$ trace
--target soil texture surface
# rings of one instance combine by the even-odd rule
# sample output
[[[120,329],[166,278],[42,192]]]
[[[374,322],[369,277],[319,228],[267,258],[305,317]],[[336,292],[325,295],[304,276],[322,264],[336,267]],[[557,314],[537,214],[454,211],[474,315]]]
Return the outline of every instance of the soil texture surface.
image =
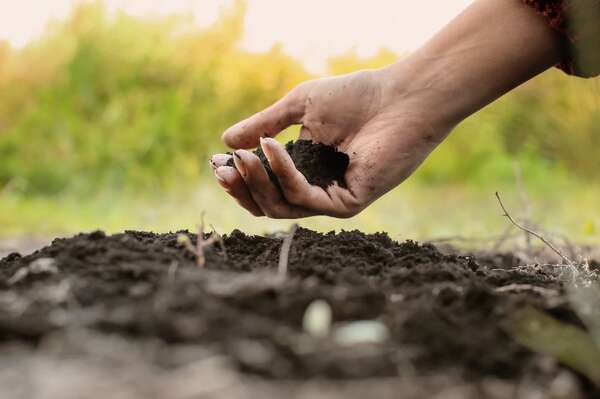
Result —
[[[503,329],[503,320],[513,311],[529,305],[580,327],[582,323],[565,299],[561,267],[526,265],[510,254],[475,257],[441,253],[434,245],[392,241],[386,234],[365,234],[357,231],[323,234],[299,228],[292,239],[285,278],[277,274],[281,246],[285,235],[251,236],[236,230],[204,249],[205,265],[199,268],[195,255],[182,245],[181,234],[185,234],[195,246],[197,235],[184,232],[161,234],[134,231],[109,236],[100,231],[52,241],[50,245],[27,256],[12,253],[0,261],[0,346],[5,364],[0,360],[0,379],[26,392],[36,371],[47,370],[34,380],[42,387],[51,374],[54,389],[70,368],[96,384],[113,380],[110,372],[137,376],[135,388],[154,382],[173,394],[159,397],[191,397],[174,395],[187,376],[202,392],[225,375],[248,381],[242,391],[264,397],[337,397],[363,397],[369,392],[385,397],[433,397],[451,389],[465,389],[458,397],[564,397],[555,393],[566,392],[569,397],[599,397],[588,380],[550,358],[537,354],[515,342]],[[328,304],[332,321],[327,332],[317,335],[307,330],[306,312],[317,301]],[[215,358],[227,365],[226,371],[214,372]],[[208,397],[239,397],[232,393],[220,396],[214,391]],[[5,382],[0,384],[0,393],[7,397]],[[155,397],[143,391],[139,397]]]
[[[319,143],[315,143],[309,140],[289,141],[285,146],[296,167],[306,178],[311,185],[316,185],[325,189],[335,182],[342,187],[346,188],[345,174],[349,164],[349,156],[343,152],[337,150],[335,147]],[[277,178],[273,172],[265,155],[260,147],[254,151],[262,162],[271,180],[278,185]],[[231,158],[227,165],[230,166],[235,166]]]

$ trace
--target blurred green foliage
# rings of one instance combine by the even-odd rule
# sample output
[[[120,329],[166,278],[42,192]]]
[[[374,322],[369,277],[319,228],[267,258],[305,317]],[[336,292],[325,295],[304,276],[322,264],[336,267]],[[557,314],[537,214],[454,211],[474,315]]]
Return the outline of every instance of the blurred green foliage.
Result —
[[[284,54],[278,46],[263,54],[245,52],[239,45],[243,35],[244,3],[240,2],[224,11],[217,22],[205,29],[196,28],[188,17],[178,17],[144,20],[121,14],[109,15],[100,3],[80,5],[67,20],[53,24],[42,38],[19,50],[0,44],[0,189],[23,196],[50,196],[67,192],[85,196],[104,190],[154,192],[192,185],[204,172],[208,154],[222,148],[219,135],[228,126],[273,102],[297,83],[312,77],[299,62]],[[533,184],[543,184],[554,179],[592,181],[600,176],[600,162],[596,152],[600,145],[600,92],[598,83],[569,78],[557,71],[551,71],[525,85],[463,123],[418,172],[414,179],[425,184],[439,183],[485,185],[492,181],[514,180],[513,162],[517,159]],[[330,60],[330,73],[341,73],[388,64],[398,58],[396,54],[383,50],[371,59],[362,59],[352,52]]]
[[[12,189],[30,195],[52,195],[68,190],[80,193],[92,193],[100,187],[129,188],[137,190],[165,189],[192,181],[206,165],[207,154],[218,146],[220,133],[232,123],[274,101],[292,86],[309,77],[303,68],[276,48],[265,54],[249,54],[237,48],[243,32],[244,4],[239,2],[236,7],[225,11],[217,23],[205,30],[193,29],[190,20],[175,17],[156,21],[144,21],[124,15],[110,17],[100,4],[80,6],[67,21],[52,27],[43,38],[21,51],[13,51],[4,46],[0,55],[0,186],[11,185]]]

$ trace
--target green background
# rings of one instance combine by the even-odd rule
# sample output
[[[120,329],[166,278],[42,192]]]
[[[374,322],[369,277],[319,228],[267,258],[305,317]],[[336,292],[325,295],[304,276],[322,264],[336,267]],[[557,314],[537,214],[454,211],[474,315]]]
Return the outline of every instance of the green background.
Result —
[[[266,53],[250,53],[241,49],[245,10],[243,2],[223,11],[218,21],[208,28],[198,30],[186,16],[144,20],[124,15],[110,16],[100,3],[79,6],[67,20],[52,24],[39,39],[18,50],[0,42],[0,236],[65,234],[99,228],[111,231],[127,229],[174,230],[194,227],[205,210],[207,220],[224,232],[236,228],[253,232],[267,232],[287,227],[291,222],[253,218],[235,205],[216,185],[207,164],[208,155],[225,150],[219,136],[228,126],[272,103],[300,81],[316,77],[276,46]],[[385,230],[397,238],[429,238],[445,236],[490,238],[504,231],[506,224],[493,194],[499,190],[515,216],[546,232],[557,232],[578,240],[598,241],[600,220],[600,81],[569,77],[557,70],[548,71],[463,122],[407,182],[350,221],[317,217],[301,221],[301,225],[321,229],[357,228],[367,231]],[[364,60],[352,52],[329,60],[329,75],[385,65],[402,56],[383,49],[374,57]],[[284,133],[282,140],[290,139],[297,131],[297,127]]]

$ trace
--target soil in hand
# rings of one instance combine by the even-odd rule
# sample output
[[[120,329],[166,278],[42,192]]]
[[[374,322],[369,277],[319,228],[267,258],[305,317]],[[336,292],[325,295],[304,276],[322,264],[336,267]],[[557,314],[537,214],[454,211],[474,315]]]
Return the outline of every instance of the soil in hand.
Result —
[[[290,155],[296,167],[306,178],[310,184],[326,188],[335,182],[342,187],[346,188],[345,174],[349,164],[349,156],[343,152],[337,150],[335,147],[319,143],[315,143],[309,140],[289,141],[285,146],[286,150]],[[254,152],[261,160],[272,181],[278,185],[277,179],[271,168],[265,155],[260,147],[254,151]],[[231,158],[227,165],[230,166],[235,166]]]

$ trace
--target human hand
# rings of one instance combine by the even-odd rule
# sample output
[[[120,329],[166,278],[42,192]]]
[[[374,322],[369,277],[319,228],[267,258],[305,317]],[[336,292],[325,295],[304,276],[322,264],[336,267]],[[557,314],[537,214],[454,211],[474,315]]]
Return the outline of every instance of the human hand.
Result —
[[[245,208],[256,216],[265,215],[274,218],[297,218],[320,214],[338,217],[354,216],[372,202],[407,178],[449,131],[449,127],[435,123],[427,106],[415,95],[406,94],[394,84],[387,70],[363,71],[342,76],[305,82],[269,108],[229,128],[223,135],[225,143],[236,150],[233,157],[236,168],[225,166],[231,155],[219,154],[212,157],[211,162],[220,185]],[[334,184],[325,189],[310,185],[305,178],[295,167],[284,146],[272,138],[291,124],[301,124],[300,138],[332,145],[349,155],[350,163],[345,177],[347,189]],[[272,183],[258,157],[245,149],[253,148],[260,144],[282,189]]]
[[[382,69],[305,82],[269,108],[229,128],[224,135],[225,143],[234,149],[235,168],[225,166],[230,157],[223,154],[214,155],[211,160],[218,181],[239,203],[253,214],[279,218],[296,218],[320,214],[338,217],[349,217],[355,215],[376,199],[406,179],[456,124],[510,90],[562,60],[561,41],[543,18],[519,1],[486,0],[475,2],[418,50],[399,62]],[[325,189],[310,185],[296,168],[283,146],[271,138],[291,124],[302,124],[300,138],[332,145],[349,155],[350,163],[345,177],[348,189],[333,185]],[[257,156],[245,150],[260,144],[281,186],[281,192],[271,181]]]

